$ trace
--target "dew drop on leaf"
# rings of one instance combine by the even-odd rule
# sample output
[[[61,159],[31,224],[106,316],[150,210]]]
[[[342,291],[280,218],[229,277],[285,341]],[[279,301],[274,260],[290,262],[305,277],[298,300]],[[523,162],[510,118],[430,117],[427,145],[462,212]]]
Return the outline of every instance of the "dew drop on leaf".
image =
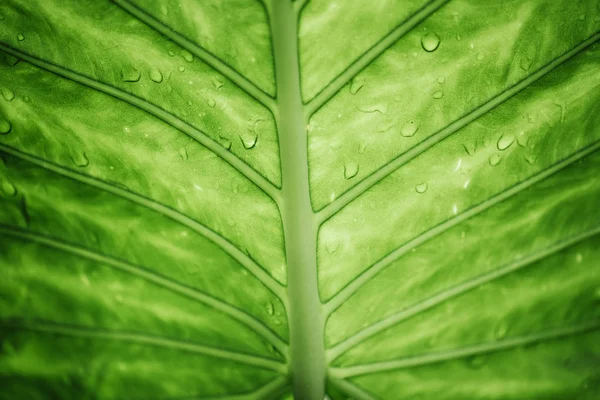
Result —
[[[426,192],[428,188],[428,186],[427,182],[424,182],[417,184],[415,187],[416,192],[422,194]]]
[[[467,359],[467,365],[472,369],[479,369],[483,367],[487,362],[487,360],[485,356],[481,355],[477,355]]]
[[[30,217],[26,198],[23,194],[20,200],[20,206],[19,204],[21,214],[23,218],[25,224],[28,228],[30,225]]]
[[[171,50],[168,52],[169,57],[170,56],[173,57],[175,56],[175,52]]]
[[[217,90],[221,89],[224,85],[224,82],[219,78],[213,78],[212,81],[213,85]]]
[[[439,78],[438,76],[437,82],[440,84],[444,84],[446,79],[444,76],[440,76]]]
[[[514,143],[515,139],[516,138],[512,135],[503,135],[498,139],[497,144],[497,148],[502,151],[507,149],[508,148]]]
[[[411,121],[402,127],[400,132],[403,137],[410,137],[414,136],[416,132],[417,132],[419,127],[418,124],[413,121]]]
[[[207,101],[207,105],[212,108],[214,108],[216,106],[216,102],[214,98],[208,98]]]
[[[499,164],[501,160],[501,156],[498,154],[493,154],[489,159],[489,163],[491,166],[495,166]]]
[[[3,88],[2,91],[2,95],[5,100],[9,102],[13,100],[15,98],[15,94],[14,91],[8,88]]]
[[[121,77],[122,81],[127,82],[137,82],[141,79],[141,75],[140,71],[135,68],[128,68],[130,69],[122,70],[121,73]]]
[[[1,192],[4,197],[11,197],[15,195],[16,193],[16,189],[15,187],[11,182],[7,181],[2,181],[2,183],[0,187]]]
[[[499,340],[504,338],[508,332],[508,328],[505,322],[503,321],[499,323],[494,332],[494,336],[496,340]]]
[[[230,150],[232,146],[232,142],[229,138],[221,136],[219,136],[219,142],[221,146],[228,150]]]
[[[11,132],[12,128],[12,126],[10,122],[4,119],[0,118],[0,134],[5,135]]]
[[[178,152],[180,157],[183,161],[187,161],[189,157],[188,155],[187,148],[185,147],[181,147]]]
[[[274,307],[272,303],[270,302],[268,302],[266,308],[268,316],[269,315],[274,315]]]
[[[241,141],[243,145],[246,150],[253,149],[256,145],[258,140],[258,136],[254,133],[248,133],[250,134],[243,135],[239,135]]]
[[[393,125],[392,121],[388,118],[384,118],[377,124],[376,128],[377,132],[382,133],[389,131],[393,126]]]
[[[441,91],[437,91],[435,92],[434,92],[432,96],[433,96],[434,99],[441,99],[443,96],[443,92]]]
[[[189,62],[193,62],[194,59],[193,54],[186,50],[182,50],[181,53],[181,54],[185,61]]]
[[[152,68],[150,71],[149,76],[152,81],[156,83],[161,83],[163,80],[163,76],[161,72],[157,69],[156,68]]]
[[[8,54],[4,54],[4,61],[9,67],[13,67],[19,63],[20,61],[20,59]]]
[[[437,34],[430,32],[428,32],[421,37],[421,45],[424,50],[428,52],[432,52],[434,51],[439,47],[440,43],[440,38]]]
[[[583,259],[582,255],[581,253],[577,253],[576,256],[576,261],[577,263],[581,263]]]
[[[520,132],[518,136],[517,137],[517,142],[518,146],[522,147],[526,147],[528,142],[528,138],[526,134],[524,132]]]
[[[437,345],[437,341],[438,341],[436,336],[433,336],[426,340],[426,346],[429,348],[433,348]]]
[[[22,41],[25,40],[25,36],[23,34],[19,33],[17,36],[18,41]]]
[[[356,94],[364,86],[365,80],[363,77],[354,77],[351,81],[350,85],[349,90],[351,94]]]
[[[82,153],[76,153],[71,155],[71,158],[74,165],[81,168],[87,167],[89,164],[89,160],[85,152],[80,152]]]
[[[332,254],[336,252],[337,251],[339,247],[339,243],[337,242],[334,243],[328,242],[325,244],[325,248],[328,254]]]
[[[537,160],[535,156],[530,154],[525,156],[525,160],[528,164],[532,165],[535,164],[536,160]]]
[[[351,179],[355,177],[358,173],[359,171],[359,164],[353,161],[349,161],[344,164],[344,178],[347,179]]]
[[[485,58],[485,54],[480,52],[481,53],[478,53],[476,57],[477,61],[481,61]]]
[[[472,156],[476,153],[476,149],[475,144],[471,143],[472,142],[468,142],[464,144],[463,143],[463,148],[464,148],[468,155]]]
[[[525,71],[529,71],[531,67],[532,63],[532,62],[527,56],[523,56],[520,61],[520,68],[524,70]]]

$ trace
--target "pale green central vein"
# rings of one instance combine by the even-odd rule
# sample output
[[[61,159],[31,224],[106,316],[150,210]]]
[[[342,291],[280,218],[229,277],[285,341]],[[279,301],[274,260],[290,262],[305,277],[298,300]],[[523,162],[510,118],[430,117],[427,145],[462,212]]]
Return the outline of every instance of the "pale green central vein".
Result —
[[[290,334],[291,370],[294,398],[304,400],[323,400],[325,392],[325,380],[324,327],[322,307],[319,297],[317,283],[316,254],[317,227],[315,215],[311,207],[309,190],[306,119],[303,113],[299,78],[296,15],[292,1],[272,0],[273,14],[271,20],[276,71],[277,93],[277,124],[280,142],[282,169],[282,200],[280,207],[284,228],[286,256],[287,261],[289,306],[287,311],[288,315]]]

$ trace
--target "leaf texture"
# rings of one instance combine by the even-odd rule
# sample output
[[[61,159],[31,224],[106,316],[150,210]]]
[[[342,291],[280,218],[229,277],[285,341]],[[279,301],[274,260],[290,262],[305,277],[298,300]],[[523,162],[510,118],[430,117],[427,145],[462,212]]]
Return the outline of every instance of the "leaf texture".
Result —
[[[600,6],[592,0],[429,0],[392,1],[278,0],[100,0],[8,0],[0,4],[0,371],[1,399],[322,399],[325,394],[332,399],[595,399],[600,391],[600,209]]]

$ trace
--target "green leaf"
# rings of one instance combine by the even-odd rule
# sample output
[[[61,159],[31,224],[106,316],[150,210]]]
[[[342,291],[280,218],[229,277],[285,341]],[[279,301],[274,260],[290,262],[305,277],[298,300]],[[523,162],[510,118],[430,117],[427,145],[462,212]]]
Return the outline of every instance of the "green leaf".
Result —
[[[596,399],[600,388],[600,5],[594,0],[442,0],[372,1],[296,0],[4,0],[0,12],[0,399],[323,399],[326,393],[331,399]]]

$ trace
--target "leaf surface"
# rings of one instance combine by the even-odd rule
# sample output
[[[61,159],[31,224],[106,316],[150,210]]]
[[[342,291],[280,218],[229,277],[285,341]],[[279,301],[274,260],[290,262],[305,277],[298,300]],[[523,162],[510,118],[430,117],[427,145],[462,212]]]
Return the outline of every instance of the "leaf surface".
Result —
[[[600,8],[595,1],[542,0],[477,2],[469,0],[393,1],[121,0],[105,1],[9,0],[0,5],[0,266],[0,380],[4,398],[151,399],[181,398],[272,399],[368,399],[477,399],[594,398],[600,390],[600,253],[598,249],[600,231]]]

